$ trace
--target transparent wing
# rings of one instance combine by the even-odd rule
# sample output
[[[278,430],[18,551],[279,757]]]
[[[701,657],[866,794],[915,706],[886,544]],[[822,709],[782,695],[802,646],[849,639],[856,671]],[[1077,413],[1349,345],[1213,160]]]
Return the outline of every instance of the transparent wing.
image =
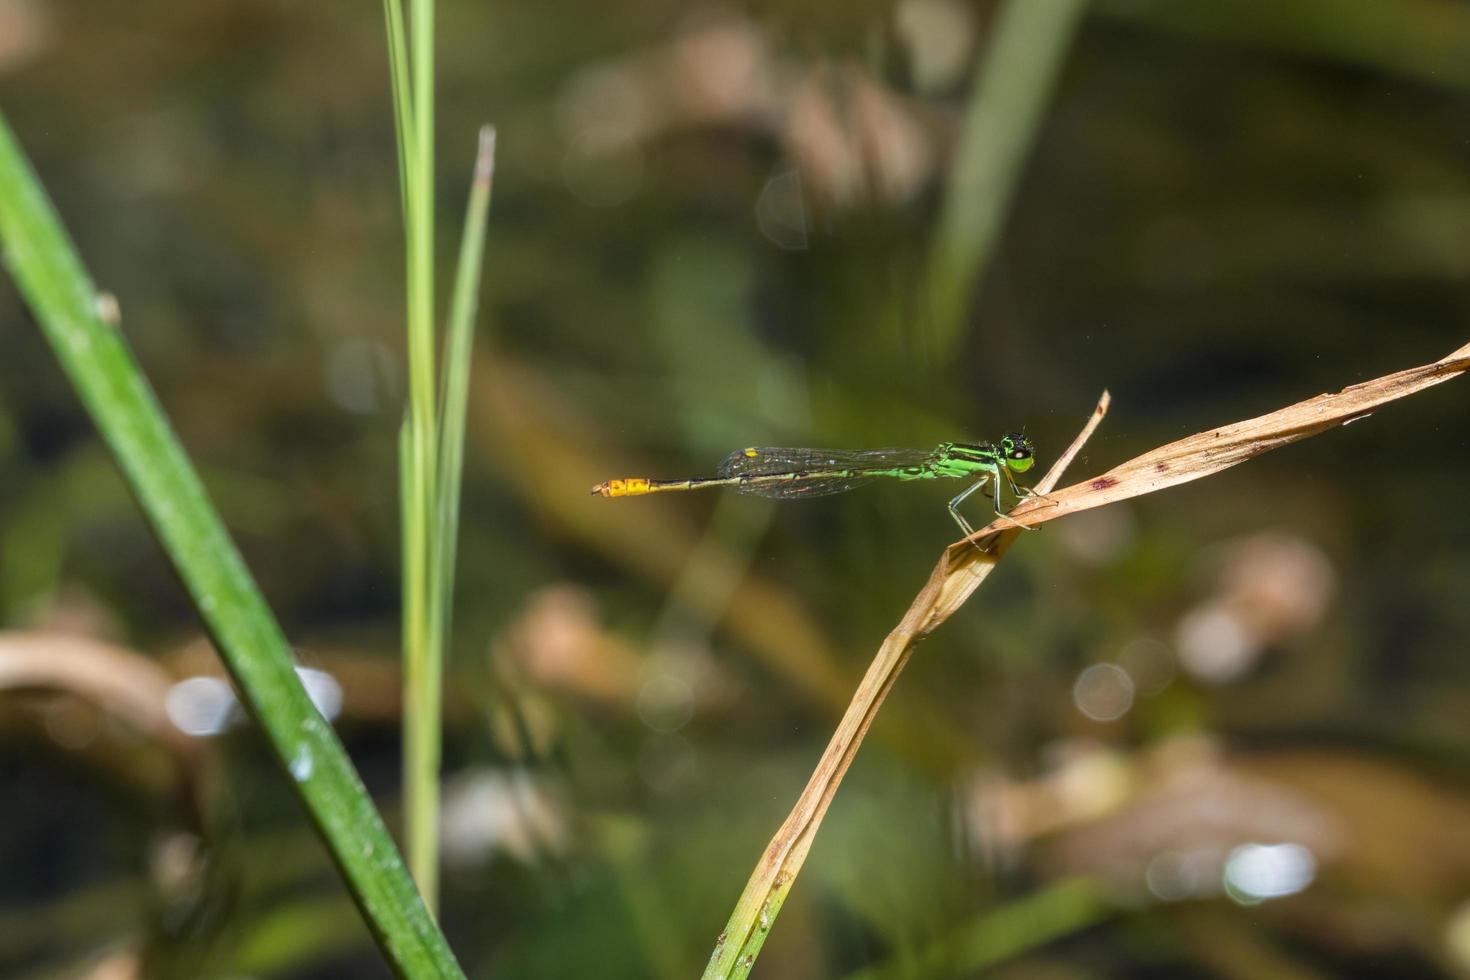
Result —
[[[719,466],[718,473],[721,478],[737,477],[754,478],[794,474],[793,479],[767,483],[756,479],[733,487],[737,492],[776,499],[824,496],[843,492],[877,479],[882,471],[922,465],[929,460],[932,450],[896,448],[858,451],[828,449],[753,447],[731,453]]]
[[[838,494],[878,479],[876,474],[861,474],[845,477],[822,477],[776,482],[754,482],[734,485],[730,488],[741,494],[777,499],[792,499],[804,497],[817,497]]]
[[[719,477],[772,475],[790,472],[817,472],[821,471],[894,469],[923,464],[930,459],[933,450],[900,448],[892,448],[854,451],[850,450],[772,447],[753,447],[733,452],[723,460],[718,469]]]

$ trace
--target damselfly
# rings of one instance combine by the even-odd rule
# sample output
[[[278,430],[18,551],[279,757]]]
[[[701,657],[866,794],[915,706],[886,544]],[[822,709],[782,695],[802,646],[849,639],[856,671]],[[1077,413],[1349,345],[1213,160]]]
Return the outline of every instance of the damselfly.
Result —
[[[996,444],[943,443],[931,450],[893,448],[861,451],[796,448],[751,447],[733,452],[720,464],[717,477],[676,480],[637,478],[610,480],[593,487],[592,494],[604,497],[619,497],[727,486],[740,493],[779,499],[823,496],[843,492],[880,478],[915,480],[941,478],[977,478],[949,502],[948,510],[967,537],[975,531],[957,508],[968,496],[989,484],[996,514],[1005,517],[1000,505],[1000,483],[1004,480],[1017,500],[1031,492],[1017,485],[1014,476],[1032,468],[1035,452],[1032,442],[1023,434],[1009,433]]]

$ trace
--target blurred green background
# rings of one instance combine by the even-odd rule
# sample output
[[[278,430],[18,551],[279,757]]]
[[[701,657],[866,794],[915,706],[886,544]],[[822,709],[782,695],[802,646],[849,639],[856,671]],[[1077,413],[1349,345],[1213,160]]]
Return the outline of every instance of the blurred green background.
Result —
[[[942,505],[958,487],[894,483],[820,501],[776,503],[717,494],[604,501],[586,489],[609,476],[707,476],[728,450],[751,444],[869,447],[992,438],[1025,426],[1048,466],[1107,387],[1115,408],[1069,475],[1080,479],[1176,437],[1442,356],[1470,339],[1470,6],[1450,0],[1380,2],[1095,0],[1060,49],[1056,86],[1021,130],[1022,168],[981,199],[1004,217],[992,246],[963,268],[953,317],[940,297],[936,228],[980,228],[957,202],[954,145],[977,124],[974,78],[1003,21],[996,3],[941,0],[848,4],[444,3],[440,4],[440,254],[454,247],[478,124],[496,123],[500,149],[469,423],[456,632],[448,679],[443,923],[472,977],[696,976],[752,865],[799,792],[857,679],[955,531]],[[756,977],[1446,977],[1470,975],[1470,629],[1469,388],[1455,381],[1219,477],[1056,523],[1023,539],[971,603],[922,646],[877,720],[756,968]],[[375,4],[0,1],[0,100],[301,657],[340,710],[336,723],[392,823],[397,814],[397,429],[402,399],[401,239],[381,11]],[[386,972],[281,774],[231,705],[184,594],[8,279],[0,292],[0,966],[4,976],[377,976]],[[1002,72],[983,109],[1022,100]]]

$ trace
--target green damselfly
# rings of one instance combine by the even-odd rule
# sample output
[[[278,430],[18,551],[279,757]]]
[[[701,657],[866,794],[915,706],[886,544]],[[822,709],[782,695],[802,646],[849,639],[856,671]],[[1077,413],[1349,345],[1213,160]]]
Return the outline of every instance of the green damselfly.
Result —
[[[733,452],[720,464],[717,477],[674,480],[631,478],[602,482],[591,490],[595,496],[618,497],[726,486],[741,493],[779,499],[824,496],[839,493],[881,478],[916,480],[940,478],[976,479],[948,503],[949,512],[967,537],[975,532],[958,508],[961,503],[974,492],[989,484],[997,516],[1006,517],[999,503],[1002,478],[1018,501],[1031,492],[1017,485],[1014,476],[1030,469],[1034,462],[1035,446],[1023,433],[1009,433],[996,444],[945,442],[930,450],[893,448],[859,451],[798,448],[752,447]]]

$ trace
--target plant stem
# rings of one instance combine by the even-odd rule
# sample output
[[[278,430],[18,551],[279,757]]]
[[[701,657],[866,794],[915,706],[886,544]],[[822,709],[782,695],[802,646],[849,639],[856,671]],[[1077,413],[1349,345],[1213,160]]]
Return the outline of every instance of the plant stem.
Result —
[[[472,347],[483,261],[486,219],[492,193],[496,134],[494,128],[486,125],[480,132],[473,180],[467,206],[443,360],[437,486],[439,495],[436,503],[437,561],[433,571],[438,576],[432,593],[438,598],[433,608],[436,635],[441,648],[447,644],[452,620],[462,468]]]
[[[0,115],[0,234],[5,260],[53,350],[107,443],[214,639],[248,711],[259,724],[331,854],[391,967],[402,977],[461,977],[462,973],[406,871],[381,820],[333,730],[315,709],[296,675],[290,649],[121,334],[99,316],[97,292],[5,121]]]
[[[437,543],[435,514],[437,446],[434,310],[434,0],[409,0],[408,95],[402,100],[413,108],[400,122],[405,125],[406,255],[409,385],[407,459],[399,464],[409,466],[407,548],[404,557],[404,771],[405,829],[409,866],[430,909],[437,906],[439,785],[443,637],[435,626]]]

